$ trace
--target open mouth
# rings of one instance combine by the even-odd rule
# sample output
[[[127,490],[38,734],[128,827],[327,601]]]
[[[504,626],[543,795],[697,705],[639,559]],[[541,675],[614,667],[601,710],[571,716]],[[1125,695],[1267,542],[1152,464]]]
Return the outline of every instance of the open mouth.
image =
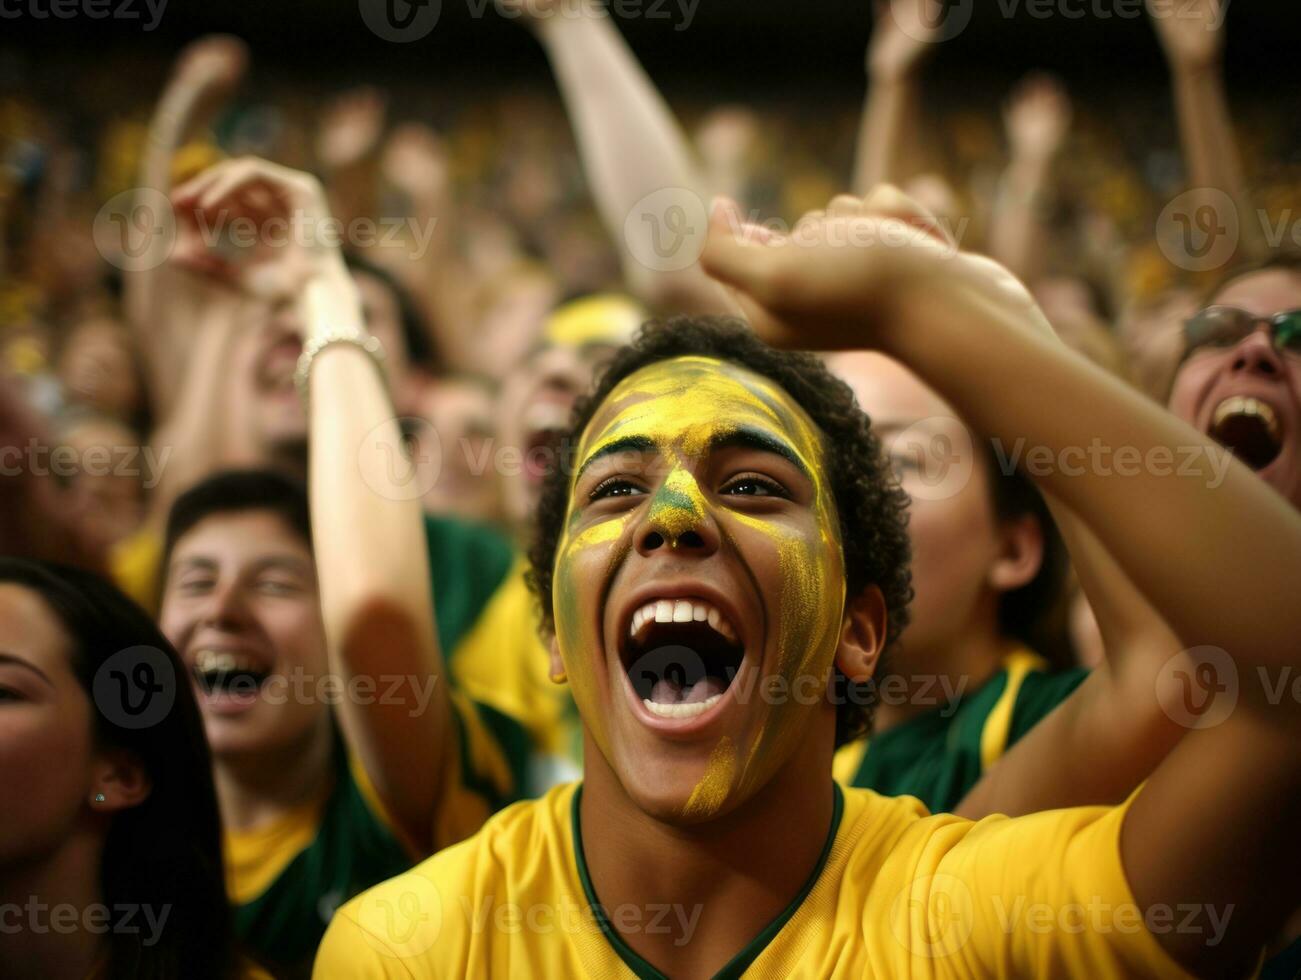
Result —
[[[543,402],[531,407],[525,419],[524,450],[524,467],[527,477],[535,482],[541,482],[557,465],[565,436],[568,432],[569,408],[552,402]]]
[[[733,682],[742,665],[745,651],[734,626],[718,608],[701,599],[661,599],[647,603],[634,612],[621,651],[621,661],[633,691],[650,713],[661,718],[685,719],[702,715],[717,704]]]
[[[1255,398],[1240,396],[1233,396],[1221,402],[1213,413],[1208,435],[1229,450],[1232,454],[1254,470],[1262,469],[1274,461],[1282,450],[1283,442],[1281,426],[1276,413],[1271,406]]]
[[[209,696],[219,695],[252,697],[272,674],[262,663],[246,654],[204,649],[195,655],[192,672],[201,690]]]

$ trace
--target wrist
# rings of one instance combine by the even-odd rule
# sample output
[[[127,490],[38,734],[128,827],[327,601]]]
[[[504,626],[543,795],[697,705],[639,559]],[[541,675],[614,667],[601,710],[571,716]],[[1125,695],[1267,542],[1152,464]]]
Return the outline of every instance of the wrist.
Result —
[[[1216,79],[1220,76],[1222,63],[1219,53],[1215,52],[1209,55],[1196,57],[1174,57],[1171,62],[1171,71],[1176,80],[1200,81],[1208,79]]]
[[[347,331],[362,335],[366,334],[359,291],[341,256],[336,255],[319,271],[309,277],[299,294],[298,304],[305,342],[322,335]]]

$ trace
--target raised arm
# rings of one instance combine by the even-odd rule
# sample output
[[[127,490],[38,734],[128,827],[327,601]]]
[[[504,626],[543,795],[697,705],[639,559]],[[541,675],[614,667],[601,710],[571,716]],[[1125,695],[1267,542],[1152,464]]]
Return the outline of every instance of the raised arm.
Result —
[[[247,67],[247,50],[241,41],[229,35],[214,35],[200,39],[183,50],[158,104],[147,133],[140,166],[139,188],[166,196],[171,191],[174,156],[186,137],[237,83]],[[189,338],[184,326],[197,311],[178,300],[174,279],[180,273],[166,261],[167,236],[155,235],[148,237],[145,254],[135,261],[138,270],[126,272],[123,278],[125,312],[139,342],[139,348],[146,353],[146,369],[156,409],[169,412],[177,392]]]
[[[1170,67],[1176,109],[1189,186],[1194,196],[1189,209],[1189,218],[1194,220],[1200,207],[1220,211],[1218,191],[1229,197],[1237,213],[1237,257],[1250,258],[1262,250],[1260,228],[1254,219],[1227,100],[1223,74],[1224,21],[1230,5],[1224,0],[1192,0],[1176,3],[1165,0],[1147,0],[1148,11]],[[1217,215],[1217,226],[1225,220]]]
[[[209,273],[256,295],[294,297],[303,328],[309,383],[310,496],[321,604],[331,666],[348,693],[338,706],[344,736],[393,818],[415,846],[428,846],[446,766],[454,764],[457,743],[436,635],[424,525],[418,496],[412,492],[398,426],[381,371],[368,349],[359,296],[337,248],[316,238],[329,214],[321,185],[311,176],[255,159],[240,159],[214,167],[175,194],[178,212],[251,217],[260,229],[295,216],[312,244],[265,245],[238,266],[207,252],[201,260]]]
[[[991,255],[1024,281],[1032,281],[1039,275],[1046,244],[1043,213],[1050,186],[1051,168],[1068,132],[1071,114],[1069,97],[1059,82],[1047,75],[1031,75],[1021,82],[1013,92],[1004,111],[1004,117],[1010,152],[1009,164],[1001,179],[994,205],[989,240]]]
[[[549,58],[576,137],[587,181],[606,229],[619,250],[627,286],[650,307],[678,312],[732,312],[718,286],[703,273],[695,256],[703,239],[703,227],[693,227],[692,220],[703,221],[710,195],[686,137],[661,96],[616,29],[608,11],[599,0],[502,0],[503,7],[529,19]]]
[[[938,0],[880,0],[875,5],[875,19],[866,59],[868,87],[857,143],[852,184],[856,193],[862,194],[883,182],[903,182],[903,170],[917,156],[916,135],[920,110],[919,80],[921,68],[939,39],[942,13]]]
[[[1173,669],[1169,662],[1185,648],[1086,525],[1072,511],[1050,496],[1049,505],[1064,540],[1083,590],[1095,613],[1106,657],[1081,686],[1001,757],[959,804],[954,812],[975,820],[996,812],[1013,816],[1070,806],[1120,803],[1148,776],[1188,731],[1163,709],[1157,697],[1159,678]],[[1195,672],[1195,663],[1184,668]]]
[[[1270,487],[1191,427],[1043,334],[1043,317],[1022,285],[996,263],[957,251],[928,215],[893,188],[881,188],[867,202],[845,196],[802,224],[791,239],[733,235],[726,214],[715,214],[703,260],[710,271],[734,288],[757,332],[782,345],[842,349],[873,344],[908,365],[931,384],[979,431],[1046,450],[1053,460],[1098,441],[1133,460],[1123,475],[1055,466],[1039,482],[1079,514],[1158,613],[1185,642],[1222,649],[1235,668],[1237,703],[1231,711],[1226,692],[1214,704],[1217,723],[1189,732],[1150,777],[1129,808],[1120,836],[1121,859],[1130,888],[1142,909],[1198,904],[1232,912],[1221,943],[1211,947],[1203,934],[1175,928],[1155,936],[1169,954],[1201,974],[1246,969],[1295,903],[1296,872],[1301,869],[1301,843],[1295,835],[1295,811],[1301,801],[1300,704],[1274,698],[1273,686],[1296,670],[1301,605],[1286,601],[1278,583],[1301,581],[1301,517]],[[1172,457],[1188,463],[1178,468],[1154,463]],[[1230,678],[1218,674],[1214,683],[1228,691]]]

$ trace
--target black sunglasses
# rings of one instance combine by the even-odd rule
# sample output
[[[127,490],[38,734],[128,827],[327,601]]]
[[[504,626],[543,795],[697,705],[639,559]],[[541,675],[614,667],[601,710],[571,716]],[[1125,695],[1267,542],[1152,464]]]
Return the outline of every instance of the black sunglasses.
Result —
[[[1301,354],[1301,309],[1295,309],[1263,318],[1237,308],[1226,306],[1210,306],[1197,312],[1184,323],[1184,334],[1186,343],[1185,358],[1203,348],[1228,348],[1234,346],[1253,333],[1262,324],[1269,325],[1271,341],[1279,351]]]

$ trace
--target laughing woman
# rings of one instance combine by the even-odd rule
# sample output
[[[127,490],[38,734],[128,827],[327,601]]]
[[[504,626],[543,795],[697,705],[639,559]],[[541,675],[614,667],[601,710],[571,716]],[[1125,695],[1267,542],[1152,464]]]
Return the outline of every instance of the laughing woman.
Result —
[[[161,623],[199,684],[227,843],[227,877],[240,938],[283,977],[304,972],[335,907],[357,891],[474,832],[513,792],[514,776],[503,752],[503,731],[444,683],[443,658],[496,584],[483,585],[486,558],[467,532],[453,535],[425,523],[414,478],[403,483],[404,451],[375,341],[366,333],[356,286],[337,248],[303,244],[265,245],[248,258],[219,256],[201,242],[196,223],[234,212],[267,229],[273,220],[305,220],[309,238],[329,217],[320,187],[310,176],[257,160],[237,160],[217,165],[175,193],[181,230],[176,253],[182,264],[221,287],[261,296],[289,311],[301,331],[300,392],[308,399],[310,466],[308,493],[283,478],[260,472],[218,474],[179,497],[169,519]],[[444,567],[439,579],[431,575],[430,551]]]
[[[0,814],[0,908],[5,910],[0,950],[4,976],[14,978],[228,978],[239,974],[222,876],[218,812],[201,718],[176,654],[143,611],[102,580],[86,572],[43,563],[0,558],[0,778],[7,792]],[[143,678],[154,692],[136,686]]]

